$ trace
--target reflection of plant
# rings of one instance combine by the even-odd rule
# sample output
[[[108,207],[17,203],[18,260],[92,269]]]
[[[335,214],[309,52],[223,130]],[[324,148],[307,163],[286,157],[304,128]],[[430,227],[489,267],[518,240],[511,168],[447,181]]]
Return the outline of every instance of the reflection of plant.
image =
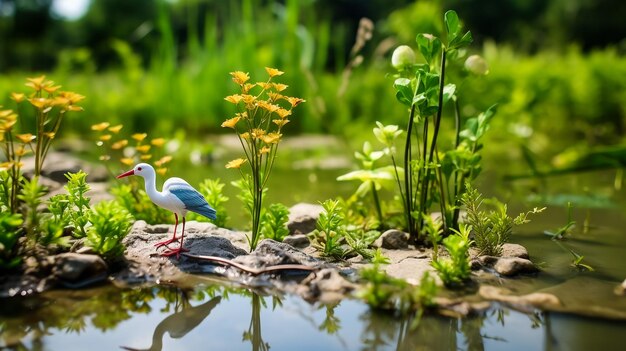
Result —
[[[253,351],[267,351],[271,348],[269,344],[263,340],[261,329],[261,307],[265,305],[265,301],[262,297],[255,293],[252,293],[252,311],[251,318],[248,330],[243,333],[243,340],[251,342]]]
[[[514,225],[521,225],[530,221],[527,217],[531,214],[541,213],[546,208],[535,208],[530,211],[521,213],[515,218],[510,217],[507,213],[507,206],[494,199],[490,201],[491,205],[495,207],[495,210],[483,211],[481,208],[484,202],[480,193],[468,183],[466,185],[466,193],[461,197],[461,201],[466,208],[467,214],[467,223],[472,228],[474,236],[474,241],[479,250],[479,254],[495,256],[501,255],[502,249],[502,245],[508,241],[513,229]]]
[[[249,187],[253,201],[250,210],[252,221],[252,233],[249,241],[251,250],[255,249],[261,234],[261,219],[264,190],[272,170],[279,143],[282,138],[281,130],[289,121],[288,116],[292,115],[292,109],[305,100],[299,98],[286,96],[281,94],[287,87],[286,85],[272,82],[272,79],[285,73],[273,68],[265,68],[269,77],[266,82],[248,83],[249,74],[239,71],[230,73],[234,81],[239,87],[242,93],[228,96],[224,100],[236,105],[238,110],[235,116],[223,122],[222,127],[233,129],[239,140],[243,149],[245,157],[230,161],[225,167],[230,168],[235,168],[239,170],[243,179],[246,179],[241,167],[247,162],[251,179],[243,183]]]

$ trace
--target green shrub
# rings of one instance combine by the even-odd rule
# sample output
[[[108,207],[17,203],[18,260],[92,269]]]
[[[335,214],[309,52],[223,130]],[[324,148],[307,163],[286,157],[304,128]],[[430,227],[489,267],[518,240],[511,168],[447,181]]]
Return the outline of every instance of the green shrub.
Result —
[[[15,267],[21,263],[22,258],[17,255],[17,243],[19,238],[22,234],[22,228],[23,220],[21,214],[13,214],[7,211],[2,211],[0,214],[0,268],[5,269],[9,269]]]
[[[113,259],[122,255],[125,249],[122,241],[129,231],[133,222],[133,218],[125,209],[115,201],[103,201],[92,207],[88,214],[88,219],[91,224],[87,230],[87,245],[91,246],[97,254],[109,259]]]

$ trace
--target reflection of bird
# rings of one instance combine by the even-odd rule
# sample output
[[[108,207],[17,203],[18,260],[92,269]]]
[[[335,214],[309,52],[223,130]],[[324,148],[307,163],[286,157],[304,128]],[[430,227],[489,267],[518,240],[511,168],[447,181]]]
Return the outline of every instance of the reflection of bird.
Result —
[[[144,178],[146,191],[151,201],[161,207],[174,212],[175,216],[175,223],[174,234],[172,238],[158,243],[154,246],[159,247],[167,245],[177,240],[176,233],[179,217],[182,217],[183,226],[181,231],[180,246],[176,249],[164,251],[163,256],[169,256],[176,255],[178,259],[181,251],[187,251],[183,246],[185,226],[185,216],[188,211],[197,213],[211,219],[216,219],[216,211],[210,206],[202,195],[183,179],[174,177],[165,181],[161,193],[157,190],[155,185],[156,175],[154,168],[148,164],[144,163],[139,163],[132,169],[118,176],[117,179],[133,175],[137,175]]]
[[[212,310],[221,300],[221,296],[218,296],[205,303],[194,307],[186,307],[184,306],[182,310],[167,317],[158,324],[153,333],[152,340],[152,345],[147,349],[138,349],[122,346],[121,348],[131,351],[158,351],[162,349],[163,343],[163,338],[166,332],[173,338],[179,339],[183,337],[197,326],[209,315]]]

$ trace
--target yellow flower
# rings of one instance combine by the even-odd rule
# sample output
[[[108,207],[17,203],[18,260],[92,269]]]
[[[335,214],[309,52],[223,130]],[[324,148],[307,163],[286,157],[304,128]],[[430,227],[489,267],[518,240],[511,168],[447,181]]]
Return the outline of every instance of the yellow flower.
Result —
[[[91,128],[92,130],[97,131],[102,131],[108,127],[109,127],[110,123],[106,122],[102,122],[102,123],[92,125]]]
[[[241,113],[236,113],[236,116],[242,118],[242,119],[246,119],[248,118],[248,114],[247,112],[243,112]]]
[[[236,116],[225,121],[221,124],[221,127],[230,128],[235,129],[236,125],[241,118],[240,116]]]
[[[53,132],[47,132],[43,133],[43,135],[50,139],[55,139],[53,138],[57,135]]]
[[[243,93],[247,93],[256,85],[251,83],[247,83],[242,86],[242,91]]]
[[[303,102],[307,102],[305,100],[297,97],[286,97],[286,100],[293,106],[291,107],[295,107],[298,105]]]
[[[251,130],[251,135],[253,139],[256,139],[261,137],[265,135],[266,133],[266,131],[262,129],[258,128],[255,128]]]
[[[272,83],[262,82],[257,82],[256,85],[261,87],[263,90],[272,88]]]
[[[274,68],[266,67],[265,68],[266,72],[267,72],[270,77],[270,78],[284,74],[284,72]]]
[[[112,135],[110,134],[107,134],[100,136],[99,140],[104,141],[109,141],[112,137]]]
[[[285,118],[290,115],[291,115],[291,112],[292,111],[281,108],[276,111],[276,112],[280,118]]]
[[[150,154],[145,154],[147,155],[143,155],[139,158],[141,158],[141,160],[146,161],[150,160],[152,157],[152,155]]]
[[[250,133],[246,132],[245,133],[241,133],[239,136],[243,139],[245,140],[249,140],[250,138]]]
[[[157,168],[156,172],[160,175],[165,175],[168,170],[168,168],[164,168],[165,167],[161,168]]]
[[[245,95],[242,95],[243,102],[247,105],[246,106],[251,108],[256,100],[257,99],[256,96],[251,95],[247,94],[243,94]]]
[[[117,134],[123,127],[123,125],[121,124],[114,126],[108,128],[109,131],[115,134]]]
[[[111,148],[115,150],[116,150],[120,149],[124,147],[128,144],[128,140],[119,140],[111,145]]]
[[[11,99],[12,99],[18,103],[19,103],[24,100],[25,96],[23,93],[18,93],[15,92],[11,93]]]
[[[288,85],[280,83],[274,83],[273,85],[276,90],[276,91],[280,92],[288,88]]]
[[[44,76],[46,75],[42,75],[42,76],[34,78],[27,78],[27,82],[28,81],[25,85],[32,88],[37,91],[40,91],[43,87],[44,82],[46,77]]]
[[[24,134],[20,134],[16,135],[16,138],[20,140],[23,144],[29,143],[36,138],[35,136],[30,133],[26,133]]]
[[[282,136],[282,134],[273,132],[271,133],[270,133],[261,137],[262,141],[267,144],[277,144],[280,140]]]
[[[1,163],[0,164],[0,170],[7,170],[12,167],[13,163],[14,162],[3,162]]]
[[[164,145],[166,141],[164,138],[156,138],[151,141],[151,144],[156,147],[160,147]]]
[[[264,147],[263,146],[259,152],[259,155],[262,155],[270,152],[271,149],[269,147],[265,146]]]
[[[242,101],[243,97],[241,95],[237,94],[233,95],[231,95],[226,97],[225,100],[234,104],[237,104]]]
[[[290,120],[285,118],[283,119],[276,119],[271,122],[275,123],[279,128],[281,128],[286,124],[290,122]]]
[[[268,96],[270,101],[274,102],[284,98],[284,96],[279,93],[273,92],[268,92]]]
[[[272,113],[280,109],[280,106],[273,104],[263,100],[257,102],[257,106],[271,113]]]
[[[21,145],[20,148],[19,148],[15,151],[15,155],[19,157],[21,157],[28,153],[30,151],[26,149],[24,145]]]
[[[132,158],[123,158],[119,160],[121,161],[120,162],[128,166],[133,165],[134,161]]]
[[[108,155],[103,155],[99,157],[99,160],[102,161],[106,161],[110,160],[110,156]]]
[[[242,158],[238,158],[227,163],[225,167],[230,169],[231,168],[240,168],[246,161],[246,160]]]
[[[147,136],[147,134],[145,133],[136,133],[131,136],[131,137],[137,141],[140,142],[146,138]]]
[[[149,151],[151,147],[150,145],[141,145],[136,147],[136,150],[142,153],[145,153]]]
[[[73,105],[69,105],[71,106],[68,106],[68,110],[71,111],[75,111],[75,112],[79,111],[83,111],[84,109],[82,107]]]
[[[49,99],[43,98],[31,98],[27,100],[31,103],[31,104],[37,108],[42,110],[48,106],[51,102]]]
[[[61,86],[59,85],[55,86],[53,85],[54,83],[50,81],[49,83],[51,83],[48,85],[43,87],[43,89],[47,92],[51,94],[55,92],[57,90],[61,88]]]
[[[155,163],[158,163],[157,166],[160,166],[164,164],[168,163],[173,159],[172,156],[168,155],[164,156]]]
[[[236,71],[234,72],[230,72],[230,76],[231,75],[233,80],[236,84],[243,85],[250,78],[248,73],[245,73],[241,71]]]
[[[74,104],[79,102],[86,98],[85,97],[85,96],[72,92],[68,91],[61,91],[60,93],[59,91],[59,96],[65,98],[69,100],[71,104]]]

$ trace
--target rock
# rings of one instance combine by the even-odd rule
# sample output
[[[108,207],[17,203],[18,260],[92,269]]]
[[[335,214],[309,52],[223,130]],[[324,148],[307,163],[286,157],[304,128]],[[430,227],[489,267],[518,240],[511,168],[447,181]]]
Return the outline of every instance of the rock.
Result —
[[[539,271],[537,267],[529,260],[517,257],[505,257],[498,259],[494,266],[495,271],[499,274],[503,276],[513,276],[519,274],[531,273],[535,273]]]
[[[527,250],[524,246],[517,244],[509,243],[505,243],[502,247],[502,252],[501,256],[504,257],[517,257],[525,259],[529,259],[529,255]]]
[[[340,300],[357,288],[356,285],[350,282],[342,276],[340,274],[336,269],[327,268],[311,274],[301,282],[296,289],[296,292],[302,296],[305,300],[312,301],[320,301],[323,303],[329,303]]]
[[[297,248],[301,248],[306,247],[310,245],[310,241],[307,236],[308,235],[302,234],[294,234],[288,236],[283,239],[283,242]]]
[[[560,300],[553,294],[542,292],[533,293],[526,295],[517,296],[513,295],[507,290],[492,286],[484,285],[479,288],[479,295],[485,299],[506,303],[519,309],[531,311],[534,308],[539,308],[551,310],[561,309],[562,305]]]
[[[100,257],[96,255],[71,253],[64,253],[55,256],[55,266],[53,269],[53,275],[60,280],[62,284],[68,287],[82,287],[96,283],[101,282],[106,280],[108,272],[108,267],[105,261]]]
[[[264,239],[258,244],[256,249],[251,254],[237,257],[234,261],[245,265],[249,267],[256,268],[286,264],[297,264],[315,267],[320,267],[325,264],[325,262],[308,255],[300,251],[288,244],[279,242],[269,239]]]
[[[317,220],[321,212],[323,212],[323,207],[319,205],[304,203],[298,203],[290,208],[289,218],[287,226],[291,234],[306,234],[312,232],[315,228]]]
[[[75,157],[68,153],[62,152],[49,152],[44,163],[42,171],[42,176],[50,179],[55,182],[63,184],[67,182],[65,175],[67,172],[76,173],[81,170],[88,174],[87,179],[88,182],[99,182],[106,181],[108,178],[106,171],[102,166],[95,167],[90,165],[86,162]],[[24,173],[30,177],[34,174],[35,165],[35,161],[34,157],[28,157],[23,160],[24,164],[23,169]]]
[[[395,229],[391,229],[386,231],[374,242],[373,246],[380,248],[391,249],[407,249],[409,241],[409,234]]]

